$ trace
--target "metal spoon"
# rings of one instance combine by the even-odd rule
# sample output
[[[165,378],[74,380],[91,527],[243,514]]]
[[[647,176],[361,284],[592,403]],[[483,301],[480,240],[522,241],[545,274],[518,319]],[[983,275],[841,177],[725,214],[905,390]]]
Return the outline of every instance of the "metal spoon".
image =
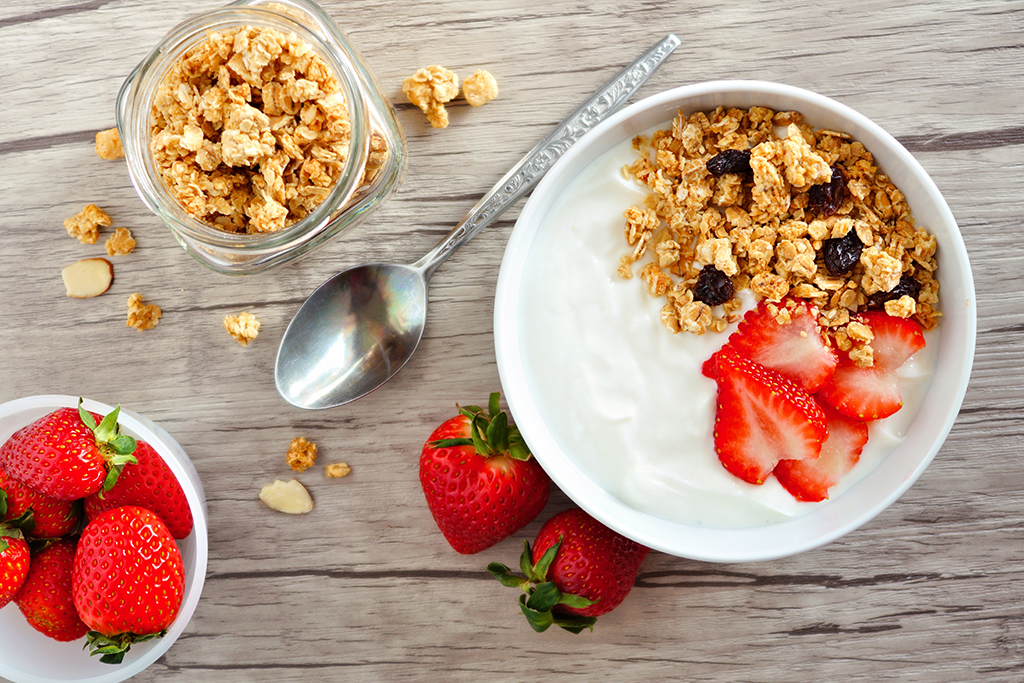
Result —
[[[599,89],[535,147],[478,202],[452,232],[420,260],[411,265],[375,263],[353,267],[335,275],[313,292],[295,315],[284,334],[275,363],[276,388],[285,400],[299,408],[322,409],[344,404],[368,394],[396,374],[412,356],[422,336],[426,319],[428,280],[436,269],[453,253],[532,188],[547,170],[587,131],[619,109],[681,42],[671,33]]]

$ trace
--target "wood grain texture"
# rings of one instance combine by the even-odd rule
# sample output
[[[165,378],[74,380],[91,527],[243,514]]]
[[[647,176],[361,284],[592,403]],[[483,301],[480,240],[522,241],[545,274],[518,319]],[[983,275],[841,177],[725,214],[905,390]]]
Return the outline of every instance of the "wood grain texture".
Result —
[[[1024,277],[1024,2],[794,0],[789,3],[541,0],[324,1],[396,102],[409,143],[410,167],[400,191],[369,220],[307,259],[265,275],[232,279],[209,272],[187,257],[134,193],[123,164],[101,161],[91,151],[94,132],[113,125],[113,103],[123,78],[166,31],[187,16],[222,5],[221,0],[13,0],[0,6],[0,261],[0,402],[32,394],[71,393],[124,404],[160,423],[182,443],[204,480],[210,515],[210,564],[202,601],[184,637],[138,681],[520,681],[538,675],[554,680],[847,681],[1024,681]],[[754,564],[716,565],[651,553],[631,596],[590,634],[532,633],[518,615],[514,596],[483,571],[490,559],[512,563],[541,520],[481,556],[459,556],[448,548],[428,515],[417,480],[417,453],[430,430],[460,402],[478,402],[499,387],[492,335],[493,293],[503,250],[519,209],[514,208],[446,263],[434,276],[426,337],[412,362],[387,387],[351,405],[325,412],[304,412],[284,404],[273,387],[274,354],[286,324],[306,294],[330,274],[363,261],[414,261],[447,232],[485,191],[556,123],[621,66],[669,30],[684,43],[639,93],[646,96],[679,84],[724,78],[782,81],[830,96],[862,112],[906,144],[940,187],[960,226],[974,269],[979,315],[978,345],[970,388],[950,437],[930,468],[904,497],[861,529],[825,547],[790,558]],[[117,273],[111,291],[95,300],[65,299],[59,269],[103,250],[66,237],[60,221],[94,201],[137,235],[137,252],[113,259]],[[481,108],[453,105],[449,129],[434,131],[400,93],[403,77],[430,63],[442,63],[464,75],[485,67],[500,80],[501,98]],[[297,519],[274,514],[255,498],[260,485],[291,475],[282,457],[293,435],[318,442],[322,461],[345,460],[354,470],[346,480],[327,480],[319,466],[298,476],[317,499],[314,513]],[[164,309],[158,328],[142,334],[125,327],[125,299],[136,290]],[[262,335],[247,349],[223,333],[222,316],[245,309],[259,315]],[[542,519],[570,503],[556,491]]]

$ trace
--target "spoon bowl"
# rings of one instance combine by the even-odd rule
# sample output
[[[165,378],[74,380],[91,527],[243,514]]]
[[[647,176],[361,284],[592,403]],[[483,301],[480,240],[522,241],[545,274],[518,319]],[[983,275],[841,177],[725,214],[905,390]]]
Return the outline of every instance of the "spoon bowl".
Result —
[[[370,392],[390,379],[409,360],[423,335],[427,304],[427,280],[420,269],[408,265],[376,263],[357,266],[341,272],[324,282],[306,301],[293,318],[285,333],[279,350],[275,375],[278,392],[291,404],[310,409],[325,408],[349,402]]]
[[[292,319],[280,343],[275,368],[275,383],[283,399],[300,408],[321,409],[345,404],[369,393],[394,376],[409,360],[423,335],[428,299],[428,280],[435,270],[453,253],[531,189],[542,176],[580,137],[620,108],[680,43],[675,35],[669,34],[599,89],[538,144],[473,207],[465,218],[433,249],[413,265],[371,264],[354,267],[333,276],[314,291]]]

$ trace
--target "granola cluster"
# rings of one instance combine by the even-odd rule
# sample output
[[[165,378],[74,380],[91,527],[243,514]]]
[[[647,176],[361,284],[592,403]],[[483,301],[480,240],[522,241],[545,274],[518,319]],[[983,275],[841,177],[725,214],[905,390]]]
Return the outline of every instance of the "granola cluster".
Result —
[[[101,131],[95,135],[95,153],[101,158],[107,160],[116,160],[125,156],[125,155],[117,127]]]
[[[258,336],[260,324],[255,315],[242,311],[238,316],[232,315],[226,315],[223,320],[223,325],[230,336],[243,346],[248,346],[248,344]]]
[[[449,122],[448,113],[444,105],[454,99],[459,93],[458,77],[455,73],[439,65],[432,65],[418,70],[412,75],[406,78],[403,83],[403,90],[410,102],[421,108],[433,128],[446,128]]]
[[[286,455],[286,460],[288,464],[294,471],[301,472],[307,469],[314,464],[317,456],[317,445],[307,440],[303,437],[297,437],[292,440]]]
[[[152,110],[150,147],[166,186],[188,214],[225,231],[243,233],[266,233],[281,230],[309,214],[324,201],[342,174],[350,153],[351,132],[349,111],[337,77],[308,42],[274,29],[249,26],[207,34],[206,39],[188,51],[171,67],[158,88]],[[387,153],[383,136],[371,134],[371,157],[364,172],[363,183],[371,182]]]
[[[652,190],[644,204],[625,210],[625,239],[631,250],[621,258],[618,275],[632,278],[635,263],[645,261],[638,272],[651,296],[668,298],[660,318],[672,333],[720,331],[739,319],[740,299],[736,296],[713,306],[704,301],[697,286],[700,270],[709,265],[732,280],[736,292],[745,288],[773,303],[790,296],[810,301],[819,308],[819,321],[841,350],[870,354],[869,338],[850,315],[869,306],[883,306],[892,315],[914,318],[926,331],[937,324],[936,238],[915,223],[903,194],[875,164],[871,153],[845,133],[806,126],[798,112],[777,112],[759,106],[747,110],[718,108],[711,112],[679,113],[669,129],[633,139],[639,158],[622,172]],[[858,250],[845,273],[831,271],[825,254],[852,231]],[[714,174],[709,168],[735,159],[743,158],[742,166]],[[823,208],[821,197],[832,191],[836,206]],[[838,173],[846,187],[835,195],[833,180]]]
[[[87,204],[79,214],[64,220],[63,224],[69,235],[78,239],[82,244],[95,244],[98,238],[100,227],[109,227],[112,223],[112,219],[105,211],[94,204]]]
[[[143,303],[143,296],[139,293],[134,293],[128,298],[127,305],[128,310],[126,326],[135,328],[139,332],[153,328],[158,324],[163,312],[160,307],[154,304],[147,304]]]
[[[135,250],[136,242],[128,228],[120,227],[115,229],[114,233],[108,237],[104,244],[105,250],[109,256],[120,255],[126,255]]]

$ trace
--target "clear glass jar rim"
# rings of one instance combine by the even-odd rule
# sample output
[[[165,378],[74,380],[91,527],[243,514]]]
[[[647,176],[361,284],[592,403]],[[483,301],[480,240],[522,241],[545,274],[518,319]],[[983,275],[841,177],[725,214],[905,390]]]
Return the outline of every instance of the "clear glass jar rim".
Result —
[[[192,239],[219,248],[259,252],[294,246],[315,237],[349,201],[358,188],[369,151],[368,117],[363,89],[345,38],[330,18],[314,5],[300,0],[277,0],[272,4],[291,5],[311,16],[316,26],[305,25],[294,16],[260,6],[250,0],[242,1],[194,16],[173,28],[136,67],[123,84],[117,101],[117,119],[132,181],[144,202],[174,230],[178,230]],[[318,55],[325,59],[337,76],[348,105],[351,127],[350,153],[343,173],[326,198],[308,215],[280,231],[258,234],[237,234],[217,229],[187,214],[167,189],[155,166],[149,146],[149,126],[153,96],[168,69],[179,57],[202,41],[208,31],[247,25],[261,25],[295,34],[312,45]]]

